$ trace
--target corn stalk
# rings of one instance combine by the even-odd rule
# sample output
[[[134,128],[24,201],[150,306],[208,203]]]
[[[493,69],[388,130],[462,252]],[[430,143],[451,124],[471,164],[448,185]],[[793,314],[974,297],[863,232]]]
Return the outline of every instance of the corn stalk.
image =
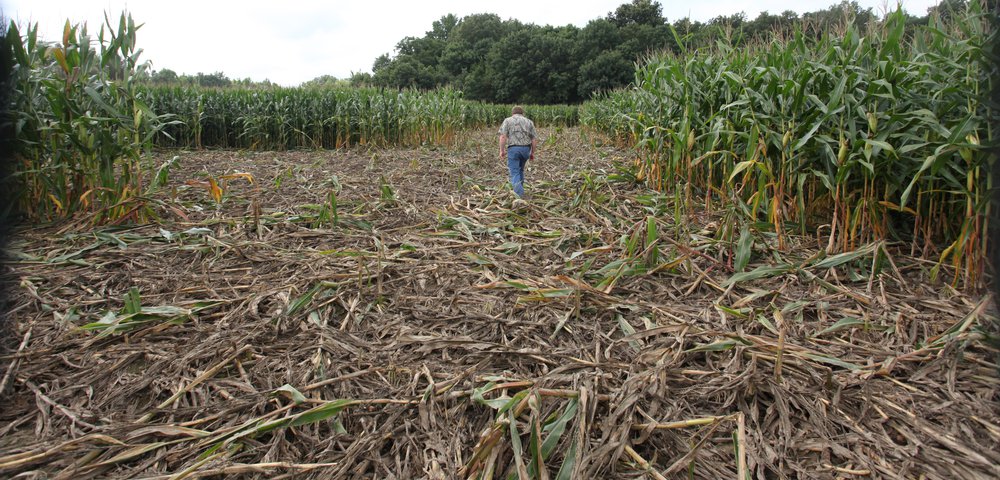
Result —
[[[770,43],[735,48],[723,41],[713,49],[679,55],[655,54],[636,71],[635,88],[613,92],[581,107],[581,121],[590,129],[636,147],[636,178],[657,190],[675,190],[685,212],[692,213],[696,193],[705,199],[705,208],[714,209],[733,201],[743,203],[741,222],[776,233],[782,249],[786,233],[816,232],[826,237],[828,253],[849,251],[872,242],[891,239],[904,240],[942,266],[950,266],[955,284],[981,286],[987,244],[985,214],[988,204],[986,139],[990,137],[986,107],[978,100],[994,80],[983,74],[983,41],[989,32],[979,1],[972,1],[966,13],[946,21],[936,18],[907,38],[903,11],[892,12],[878,25],[864,32],[847,20],[841,34],[814,38],[801,30],[790,36],[778,36]]]
[[[122,14],[116,27],[108,18],[94,42],[85,25],[72,25],[67,20],[59,43],[49,44],[38,39],[37,24],[28,27],[24,36],[13,21],[8,28],[5,40],[15,59],[11,114],[15,132],[14,146],[16,161],[13,179],[19,194],[21,211],[31,219],[48,220],[68,217],[80,212],[92,212],[95,223],[128,219],[140,220],[148,214],[143,201],[144,185],[140,159],[168,118],[154,114],[138,82],[148,66],[139,62],[140,51],[136,47],[137,26],[129,15]]]

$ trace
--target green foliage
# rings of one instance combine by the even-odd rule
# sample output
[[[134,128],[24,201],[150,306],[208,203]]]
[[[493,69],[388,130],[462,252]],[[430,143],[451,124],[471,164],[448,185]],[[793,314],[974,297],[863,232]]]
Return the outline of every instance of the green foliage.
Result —
[[[983,146],[991,143],[987,107],[978,100],[994,80],[983,74],[985,22],[976,1],[960,16],[933,16],[928,26],[910,32],[908,16],[897,10],[879,24],[862,26],[847,20],[840,35],[825,34],[816,42],[800,27],[786,41],[760,45],[735,46],[725,42],[684,55],[664,54],[654,56],[636,72],[636,88],[614,92],[581,107],[581,122],[621,142],[635,145],[640,153],[635,176],[657,189],[673,189],[684,205],[692,205],[692,193],[707,195],[709,208],[738,204],[744,223],[772,230],[781,241],[786,230],[819,231],[829,240],[829,251],[850,251],[864,244],[892,238],[910,241],[917,248],[942,244],[941,250],[927,249],[925,253],[956,269],[956,278],[975,285],[980,280],[987,244],[984,217],[988,203],[988,156]],[[749,254],[750,238],[741,233],[738,260],[741,268]]]
[[[171,124],[166,131],[171,135],[158,138],[158,145],[166,147],[207,147],[273,150],[304,148],[337,148],[355,145],[413,145],[448,144],[454,140],[458,129],[469,128],[496,127],[511,112],[511,106],[487,104],[465,100],[462,93],[450,88],[427,92],[364,88],[316,87],[230,88],[226,89],[172,86],[150,86],[145,90],[154,111],[172,113],[184,123]],[[560,126],[575,125],[577,120],[576,106],[530,106],[525,107],[529,116],[540,126]]]
[[[628,60],[622,53],[616,50],[611,50],[600,53],[594,58],[580,66],[580,79],[577,92],[581,97],[585,97],[595,92],[606,92],[628,84],[634,76],[635,63]]]
[[[764,12],[754,19],[748,19],[741,13],[713,18],[706,23],[680,18],[671,24],[663,17],[660,3],[649,0],[633,0],[580,28],[570,25],[558,27],[523,24],[515,20],[502,21],[496,14],[481,14],[458,18],[453,15],[443,16],[424,37],[406,37],[397,44],[394,55],[384,54],[374,61],[372,83],[385,87],[429,89],[448,86],[462,90],[469,99],[498,103],[577,103],[589,99],[592,94],[626,86],[633,80],[636,62],[658,52],[676,53],[713,47],[721,40],[732,46],[754,45],[785,38],[797,29],[815,40],[828,33],[841,34],[848,23],[861,31],[878,22],[871,8],[863,9],[854,1],[843,1],[824,10],[798,15],[790,10],[774,15]],[[906,16],[907,32],[926,19]],[[949,4],[959,4],[965,0],[949,0]],[[940,9],[950,13],[954,8]]]
[[[139,77],[143,82],[155,85],[179,85],[222,88],[229,87],[269,87],[274,85],[268,80],[258,82],[247,78],[240,80],[230,78],[220,71],[209,74],[199,72],[194,75],[179,74],[168,68],[145,73]],[[323,84],[329,81],[337,82],[337,79],[327,76],[323,76],[306,83],[313,84]]]
[[[625,27],[631,25],[637,25],[658,26],[663,24],[666,20],[662,15],[662,6],[658,3],[654,3],[650,0],[633,0],[632,3],[627,3],[620,6],[612,13],[608,14],[608,20],[620,27]]]
[[[669,46],[670,35],[659,5],[648,0],[636,0],[631,4],[624,5],[604,19],[595,20],[582,29],[570,25],[558,27],[523,24],[515,20],[503,21],[495,14],[472,15],[459,19],[449,14],[433,24],[434,28],[421,38],[407,37],[397,44],[395,56],[383,55],[375,60],[373,80],[377,86],[428,89],[449,85],[462,90],[471,99],[499,103],[531,103],[544,104],[577,103],[589,97],[592,92],[625,86],[632,77],[635,59],[647,52]]]
[[[96,222],[142,217],[147,213],[141,198],[144,189],[139,159],[166,123],[168,117],[156,115],[149,106],[148,96],[140,87],[140,79],[146,74],[147,64],[140,63],[136,40],[137,27],[130,16],[122,14],[116,26],[108,19],[94,43],[85,26],[66,24],[59,44],[48,44],[38,40],[37,25],[28,27],[24,36],[13,21],[8,28],[5,41],[16,59],[11,97],[11,119],[15,127],[14,149],[17,160],[14,175],[20,195],[21,211],[33,219],[51,219],[69,216],[80,211],[93,212]]]
[[[573,27],[555,28],[528,26],[516,35],[509,35],[500,40],[491,50],[486,60],[488,71],[493,72],[493,101],[504,103],[527,103],[546,104],[577,102],[576,89],[576,73],[579,68],[573,54],[577,29]]]

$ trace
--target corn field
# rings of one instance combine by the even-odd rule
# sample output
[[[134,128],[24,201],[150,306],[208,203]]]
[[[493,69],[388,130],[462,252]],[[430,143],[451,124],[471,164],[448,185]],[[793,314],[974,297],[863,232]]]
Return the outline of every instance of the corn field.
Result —
[[[11,182],[18,214],[36,221],[58,220],[84,212],[93,223],[147,221],[152,214],[151,195],[168,180],[171,165],[167,163],[154,171],[142,165],[143,158],[153,147],[220,148],[271,150],[342,148],[351,146],[450,145],[461,130],[499,124],[510,112],[510,105],[491,105],[463,100],[459,90],[439,90],[434,92],[309,88],[221,89],[181,87],[152,87],[144,83],[150,65],[139,60],[141,51],[136,47],[137,24],[124,13],[115,25],[109,19],[94,38],[85,26],[66,23],[60,43],[40,41],[36,24],[22,30],[12,21],[4,38],[15,59],[10,125],[14,125],[15,167]],[[568,126],[578,122],[575,106],[528,106],[528,111],[539,125]],[[16,206],[8,204],[5,215]]]
[[[96,221],[142,218],[147,213],[141,198],[147,191],[140,162],[143,152],[152,146],[153,137],[170,121],[152,112],[140,87],[140,79],[148,66],[138,61],[139,51],[136,47],[136,25],[130,16],[121,15],[117,25],[108,20],[95,40],[84,26],[65,25],[60,43],[54,45],[39,41],[36,25],[27,29],[23,37],[14,21],[9,24],[5,40],[13,52],[14,61],[11,122],[14,126],[16,157],[14,179],[19,195],[21,212],[32,219],[54,219],[82,210],[91,213]]]
[[[526,106],[542,140],[527,168],[525,198],[510,192],[507,163],[497,155],[497,127],[511,107],[465,101],[460,93],[306,88],[220,89],[153,87],[142,83],[134,23],[126,15],[95,38],[68,23],[59,44],[39,42],[36,28],[8,30],[6,39],[17,58],[12,98],[18,206],[34,221],[0,250],[0,321],[0,478],[230,478],[625,479],[1000,478],[1000,335],[991,296],[935,282],[938,275],[972,286],[981,280],[989,161],[980,147],[993,139],[976,92],[992,87],[978,67],[983,28],[976,7],[955,24],[936,23],[906,39],[897,13],[877,29],[813,41],[797,35],[765,46],[654,57],[637,71],[636,88],[611,93],[578,109],[572,106]]]
[[[679,56],[656,55],[637,70],[634,88],[615,92],[582,107],[581,123],[637,149],[636,178],[659,190],[673,190],[687,211],[701,197],[706,209],[728,208],[748,226],[777,235],[782,244],[788,233],[814,234],[828,240],[827,252],[851,250],[873,241],[909,241],[912,251],[938,260],[934,275],[944,264],[953,267],[955,283],[980,285],[984,266],[989,196],[988,155],[982,146],[993,136],[986,119],[986,107],[978,100],[992,87],[983,70],[982,44],[988,33],[979,3],[972,1],[965,16],[948,23],[935,19],[911,38],[904,37],[904,15],[898,9],[871,31],[860,31],[847,21],[842,34],[813,41],[800,32],[772,43],[737,49],[721,44],[713,51],[693,51]],[[739,228],[723,229],[723,240],[733,241]]]
[[[235,148],[259,150],[325,149],[364,145],[382,146],[445,145],[452,143],[461,130],[499,124],[511,112],[511,106],[486,104],[464,100],[460,91],[445,89],[428,92],[376,89],[294,88],[244,89],[161,86],[148,88],[154,110],[175,115],[182,122],[166,128],[169,135],[158,137],[158,145],[166,147],[210,148]],[[541,126],[571,126],[577,123],[576,106],[527,106],[527,113]]]

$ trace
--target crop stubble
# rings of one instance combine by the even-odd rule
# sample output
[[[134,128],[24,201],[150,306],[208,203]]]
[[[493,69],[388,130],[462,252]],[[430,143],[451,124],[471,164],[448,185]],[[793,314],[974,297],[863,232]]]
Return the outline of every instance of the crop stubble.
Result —
[[[75,224],[24,229],[12,244],[2,280],[13,285],[8,314],[16,335],[2,361],[4,372],[0,426],[0,475],[27,478],[194,478],[216,475],[312,478],[456,478],[488,472],[571,478],[734,478],[740,472],[754,478],[994,478],[1000,474],[1000,416],[996,352],[981,340],[991,318],[989,300],[926,281],[930,264],[881,244],[842,262],[822,260],[816,238],[798,238],[783,251],[759,233],[746,276],[735,273],[731,248],[712,239],[723,217],[702,212],[677,224],[669,214],[672,199],[614,179],[613,160],[631,161],[630,153],[586,144],[575,129],[545,132],[548,141],[528,168],[530,204],[518,207],[504,187],[505,165],[496,157],[493,131],[473,132],[452,148],[256,153],[225,151],[183,152],[159,201],[159,224],[94,230]],[[255,183],[231,176],[219,204],[195,181],[236,172],[250,173]],[[850,279],[874,255],[891,262],[872,277]]]

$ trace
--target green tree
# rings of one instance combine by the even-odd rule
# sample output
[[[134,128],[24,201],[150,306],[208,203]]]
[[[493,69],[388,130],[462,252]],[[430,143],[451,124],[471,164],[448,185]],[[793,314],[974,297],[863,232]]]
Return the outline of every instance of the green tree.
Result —
[[[602,18],[590,21],[580,32],[577,43],[577,55],[581,60],[588,59],[592,59],[604,52],[615,49],[622,41],[620,29],[616,24],[607,19]]]
[[[216,72],[209,74],[205,74],[199,71],[194,77],[197,84],[202,87],[225,87],[231,85],[232,81],[222,72]]]
[[[640,59],[650,52],[665,50],[676,51],[676,46],[669,28],[666,24],[655,25],[635,23],[630,23],[620,28],[621,44],[616,49],[622,53],[623,57],[631,61]]]
[[[454,14],[448,14],[433,22],[431,31],[427,33],[427,37],[444,41],[447,41],[451,33],[458,24],[459,20]]]
[[[412,56],[403,56],[391,62],[388,66],[377,71],[374,76],[374,80],[377,85],[405,88],[432,89],[437,85],[438,77],[434,67],[420,63],[418,59]]]
[[[174,71],[166,68],[153,72],[150,77],[150,82],[158,84],[171,84],[178,83],[179,79],[178,74]]]
[[[627,60],[619,50],[609,50],[601,53],[584,63],[580,68],[578,82],[578,96],[582,99],[586,99],[595,92],[606,91],[625,86],[634,78],[635,66],[634,62]]]
[[[657,26],[665,24],[666,20],[662,15],[662,6],[658,3],[654,3],[650,0],[634,0],[630,3],[627,3],[620,6],[613,12],[608,14],[608,19],[621,28],[627,25],[640,25]]]
[[[448,43],[442,55],[441,62],[445,72],[452,77],[462,77],[469,73],[474,65],[483,63],[492,47],[504,36],[507,30],[500,18],[494,14],[478,14],[465,17],[451,30],[448,39]]]
[[[930,7],[927,12],[929,16],[937,16],[943,21],[947,22],[963,14],[968,8],[968,2],[965,0],[941,0],[938,4]]]
[[[347,85],[346,81],[337,78],[331,75],[323,75],[302,83],[302,87],[333,87]]]
[[[560,27],[538,27],[532,25],[519,32],[505,36],[490,53],[488,62],[496,94],[492,100],[505,103],[519,102],[528,103],[565,103],[577,101],[576,87],[578,64],[573,54],[575,39],[578,29],[572,26]]]
[[[352,73],[348,80],[350,85],[353,87],[368,87],[374,85],[373,78],[372,74],[365,72],[352,72]]]
[[[372,67],[373,72],[377,74],[379,70],[381,70],[389,66],[392,60],[388,54],[383,54],[376,58],[376,59],[373,63],[373,69]]]

